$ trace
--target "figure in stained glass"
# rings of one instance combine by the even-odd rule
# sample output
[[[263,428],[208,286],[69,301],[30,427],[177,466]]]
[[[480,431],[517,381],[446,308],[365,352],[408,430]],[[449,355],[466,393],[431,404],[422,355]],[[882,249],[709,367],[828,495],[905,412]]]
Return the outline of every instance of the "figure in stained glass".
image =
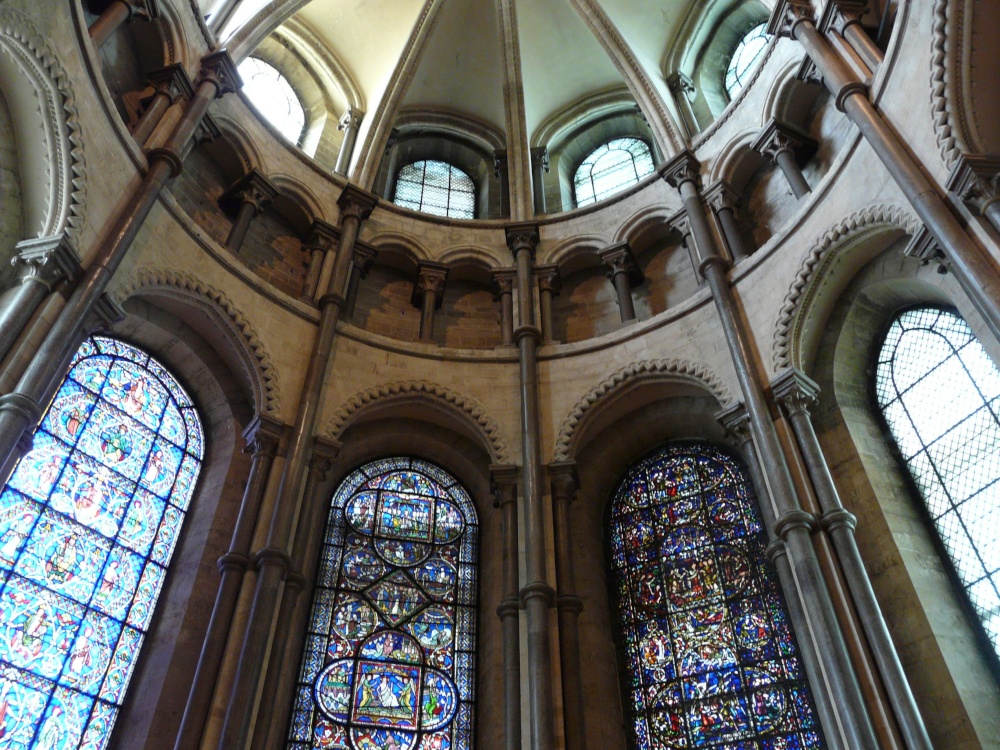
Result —
[[[93,337],[84,342],[34,436],[33,450],[22,458],[0,495],[0,567],[12,572],[0,581],[0,745],[28,750],[85,748],[99,750],[107,746],[148,622],[201,464],[202,428],[190,400],[170,375],[140,350],[109,338]],[[137,486],[136,480],[162,493],[162,501]],[[160,424],[169,424],[169,432],[156,432]]]
[[[735,459],[724,450],[703,444],[675,443],[636,464],[622,480],[610,506],[610,553],[620,626],[622,657],[629,667],[627,686],[635,746],[640,750],[671,750],[675,748],[823,748],[822,742],[774,576],[764,557],[764,532],[749,485]]]
[[[316,748],[423,750],[471,750],[472,727],[473,621],[467,614],[475,605],[475,511],[466,493],[447,474],[427,463],[409,459],[384,459],[362,467],[336,492],[313,605],[312,621],[303,658],[300,686],[287,746],[296,750]]]

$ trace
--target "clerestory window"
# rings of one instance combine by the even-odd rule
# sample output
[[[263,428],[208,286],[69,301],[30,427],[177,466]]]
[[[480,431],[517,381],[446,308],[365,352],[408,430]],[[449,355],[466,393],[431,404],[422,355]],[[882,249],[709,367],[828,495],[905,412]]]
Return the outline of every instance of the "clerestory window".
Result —
[[[735,98],[747,82],[750,76],[760,61],[769,42],[771,37],[766,31],[766,23],[762,23],[748,30],[740,40],[733,52],[725,76],[725,89],[730,99]]]
[[[609,511],[609,550],[611,565],[611,600],[616,603],[620,658],[623,663],[623,699],[636,750],[660,748],[824,748],[812,701],[775,571],[765,556],[766,535],[746,472],[727,450],[704,443],[672,443],[630,467],[611,499]]]
[[[333,495],[287,745],[290,750],[333,748],[421,750],[473,750],[478,540],[477,517],[470,497],[454,478],[436,466],[416,459],[390,458],[366,464],[348,476]]]
[[[962,317],[949,310],[928,306],[901,311],[891,322],[880,349],[874,383],[878,406],[954,569],[996,653],[1000,656],[1000,504],[997,500],[1000,489],[1000,372]]]
[[[32,449],[19,462],[0,496],[0,724],[4,748],[106,748],[126,692],[200,471],[204,446],[201,423],[188,395],[165,368],[142,351],[115,339],[95,336],[83,342],[33,439]]]
[[[653,159],[648,145],[638,138],[626,137],[612,140],[602,145],[589,154],[577,169],[574,178],[574,190],[577,207],[581,207],[603,200],[632,186],[654,171]]]
[[[411,163],[401,168],[397,174],[393,202],[406,208],[434,215],[463,219],[472,219],[475,215],[475,186],[471,177],[456,167],[445,162],[433,160],[424,160]]]
[[[290,142],[298,144],[305,124],[305,111],[298,97],[286,78],[273,66],[258,58],[248,57],[237,67],[243,82],[242,90],[257,110]]]

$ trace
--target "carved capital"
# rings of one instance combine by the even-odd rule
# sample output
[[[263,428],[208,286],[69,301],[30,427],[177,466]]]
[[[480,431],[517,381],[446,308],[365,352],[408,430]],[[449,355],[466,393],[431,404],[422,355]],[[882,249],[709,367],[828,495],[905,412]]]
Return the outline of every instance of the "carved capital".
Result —
[[[223,49],[209,54],[202,58],[202,64],[198,79],[198,86],[205,82],[212,83],[216,89],[216,97],[219,98],[228,93],[234,92],[242,87],[243,82],[232,59],[227,51]]]
[[[560,461],[549,464],[549,473],[552,490],[552,501],[560,500],[570,504],[575,498],[580,485],[575,461]]]
[[[191,99],[194,94],[194,89],[191,81],[184,67],[179,63],[173,63],[149,73],[149,83],[157,92],[169,98],[172,103],[180,99]]]
[[[378,196],[349,184],[343,191],[337,201],[340,212],[341,224],[345,218],[354,218],[360,221],[366,220],[379,202]]]
[[[503,174],[506,174],[508,170],[508,151],[505,149],[498,149],[494,151],[494,175],[497,179],[501,179]]]
[[[278,189],[258,169],[254,168],[232,185],[219,199],[220,206],[229,211],[237,211],[243,204],[251,204],[254,208],[255,214],[259,214],[278,195]]]
[[[339,230],[331,224],[320,219],[314,219],[310,226],[302,245],[304,249],[310,252],[327,252],[336,246],[339,240],[340,234]]]
[[[841,34],[851,24],[860,23],[868,8],[868,0],[827,0],[826,4],[820,17],[817,27],[824,34],[831,30]]]
[[[946,274],[950,267],[950,261],[937,240],[926,227],[922,227],[913,236],[904,250],[904,255],[920,260],[921,265],[936,264],[938,273]]]
[[[243,452],[252,454],[254,458],[260,456],[273,458],[277,453],[282,440],[287,430],[284,424],[272,418],[258,414],[251,421],[242,433],[245,444]]]
[[[740,445],[744,445],[752,440],[752,434],[748,412],[742,403],[737,402],[731,406],[717,413],[715,417],[732,439]]]
[[[516,257],[519,252],[526,250],[530,252],[533,258],[534,253],[539,241],[539,234],[538,225],[533,223],[520,223],[508,225],[505,229],[506,242],[508,247],[514,255]]]
[[[498,508],[511,503],[516,502],[519,471],[517,466],[502,464],[494,464],[489,467],[490,473],[490,484],[494,499],[494,507]]]
[[[771,389],[776,401],[784,414],[790,418],[800,413],[808,414],[809,408],[817,402],[820,389],[817,384],[800,371],[794,368],[786,368],[771,382]]]
[[[627,241],[623,241],[605,248],[598,253],[602,261],[608,269],[607,274],[609,279],[613,280],[616,275],[623,274],[627,276],[631,287],[642,283],[644,276],[633,255]]]
[[[535,147],[530,149],[530,156],[532,168],[533,170],[540,169],[547,173],[550,165],[548,152],[546,147]]]
[[[693,182],[696,188],[700,188],[700,163],[690,150],[683,150],[659,168],[659,175],[672,186],[678,189],[686,182]]]
[[[211,116],[206,114],[199,123],[191,142],[189,148],[213,142],[222,136],[222,131]]]
[[[377,257],[377,250],[369,245],[359,242],[355,242],[354,251],[352,260],[354,265],[362,279],[366,278],[374,264]]]
[[[671,231],[681,236],[682,242],[686,245],[691,234],[690,225],[686,209],[682,209],[670,217],[667,221],[667,225]]]
[[[823,85],[823,80],[813,60],[809,57],[805,56],[800,64],[795,77],[799,80],[806,84],[810,84]]]
[[[435,308],[440,308],[448,274],[448,267],[439,263],[423,262],[418,265],[417,276],[410,302],[417,307],[422,307],[425,293],[432,292],[435,296]]]
[[[17,243],[15,257],[11,260],[12,265],[20,267],[22,283],[27,281],[43,284],[50,290],[62,281],[77,279],[82,273],[79,257],[71,242],[64,232],[58,235],[27,240]]]
[[[141,20],[150,21],[158,19],[160,15],[158,0],[120,0],[127,8],[129,12],[128,21]]]
[[[806,133],[795,127],[772,118],[764,127],[751,145],[751,149],[774,161],[781,152],[790,152],[798,159],[803,159],[815,152],[818,147],[818,143]]]
[[[315,482],[325,481],[329,472],[333,466],[334,462],[342,447],[339,441],[329,439],[322,436],[316,436],[314,440],[313,449],[309,464],[309,470]]]
[[[689,97],[697,91],[691,78],[681,71],[676,71],[667,76],[666,80],[669,90],[676,97],[682,96]]]
[[[554,296],[558,296],[561,290],[561,278],[558,265],[543,265],[534,267],[534,273],[537,278],[540,291],[547,292]]]
[[[343,131],[352,130],[357,131],[362,123],[365,113],[364,111],[350,107],[348,108],[339,120],[338,129]]]
[[[505,294],[509,295],[513,294],[513,290],[516,283],[517,274],[516,269],[496,269],[492,272],[493,294],[495,300],[499,300],[500,297]]]
[[[720,178],[716,181],[704,191],[703,195],[705,199],[716,212],[723,210],[729,210],[734,212],[740,203],[740,196],[732,187],[728,181]]]
[[[972,210],[984,213],[989,206],[1000,199],[1000,155],[962,154],[956,163],[946,183],[946,189],[953,193]]]
[[[815,15],[809,0],[778,0],[772,12],[768,22],[767,33],[776,36],[782,36],[794,38],[795,27],[804,22],[810,22],[815,23]]]
[[[109,330],[113,326],[125,319],[126,313],[108,293],[101,295],[96,303],[89,312],[84,323],[84,328],[89,332]]]

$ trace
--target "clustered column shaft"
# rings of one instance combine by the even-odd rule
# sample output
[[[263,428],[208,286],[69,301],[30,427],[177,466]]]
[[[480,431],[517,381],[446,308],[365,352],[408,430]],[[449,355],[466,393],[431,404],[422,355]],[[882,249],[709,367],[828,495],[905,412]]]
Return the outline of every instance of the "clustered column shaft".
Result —
[[[513,343],[513,288],[516,281],[516,269],[498,269],[493,272],[493,295],[495,300],[499,301],[501,314],[500,320],[501,336],[501,345],[510,347]]]
[[[504,750],[521,750],[521,681],[520,658],[520,596],[517,485],[517,468],[513,466],[491,466],[492,483],[501,514],[502,538],[502,601],[496,611],[501,620],[503,661],[504,728]]]
[[[552,300],[554,296],[558,296],[561,290],[561,279],[558,266],[554,265],[536,266],[535,273],[538,279],[541,333],[543,343],[552,342],[554,338],[552,312]]]

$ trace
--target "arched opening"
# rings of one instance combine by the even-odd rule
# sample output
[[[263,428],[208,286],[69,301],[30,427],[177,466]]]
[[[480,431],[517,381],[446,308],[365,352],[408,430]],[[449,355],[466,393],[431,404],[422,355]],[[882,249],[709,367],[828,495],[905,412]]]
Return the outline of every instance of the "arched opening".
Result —
[[[305,111],[299,97],[283,74],[272,65],[257,57],[248,57],[237,67],[243,82],[242,91],[261,115],[285,138],[295,145],[299,145],[306,122]]]
[[[400,206],[424,213],[452,218],[470,219],[475,218],[476,193],[475,186],[470,176],[455,166],[443,161],[427,159],[409,163],[400,168],[396,175],[392,201]]]
[[[597,147],[583,160],[574,173],[574,193],[576,205],[580,207],[601,201],[635,185],[654,171],[653,158],[648,144],[639,138],[628,137],[614,139]]]

